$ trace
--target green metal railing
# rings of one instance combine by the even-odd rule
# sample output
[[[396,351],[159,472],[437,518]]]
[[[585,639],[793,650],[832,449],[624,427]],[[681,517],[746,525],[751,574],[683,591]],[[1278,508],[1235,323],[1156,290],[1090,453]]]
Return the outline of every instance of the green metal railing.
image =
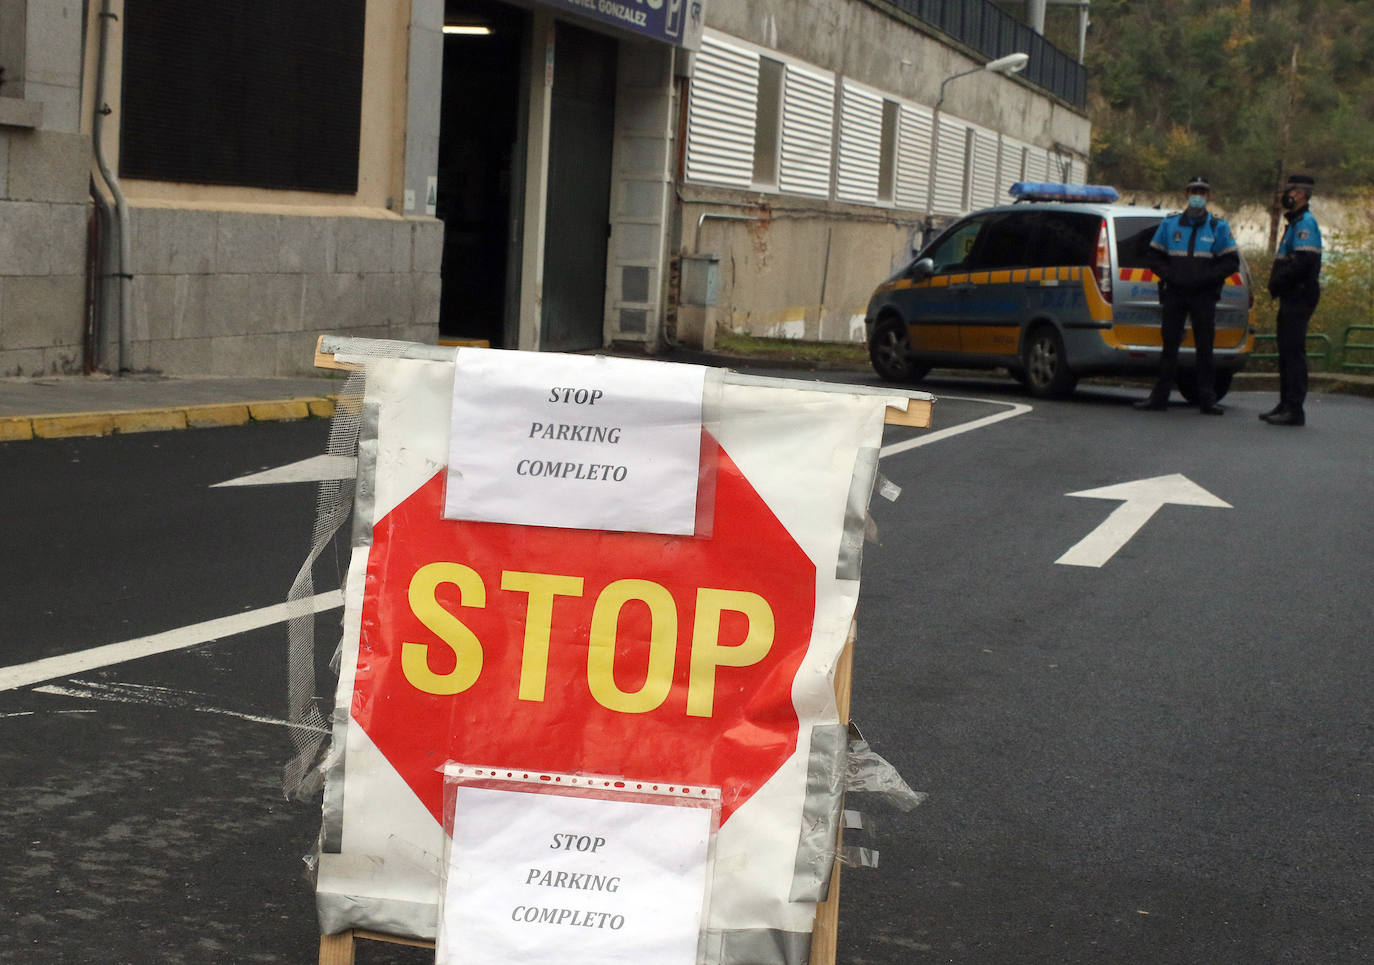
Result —
[[[1327,367],[1331,354],[1331,340],[1325,333],[1309,333],[1306,337],[1308,341],[1308,347],[1307,356],[1309,360],[1321,360],[1323,368]],[[1275,341],[1278,336],[1273,333],[1255,333],[1254,337],[1257,349],[1261,340]],[[1265,353],[1256,352],[1251,353],[1250,358],[1275,360],[1279,357],[1277,351]],[[1321,348],[1319,352],[1313,352],[1311,344],[1314,340],[1319,341]],[[1374,326],[1366,326],[1373,330]],[[1369,348],[1374,349],[1372,344]]]
[[[1374,332],[1374,325],[1351,325],[1345,329],[1342,365],[1344,369],[1367,371],[1374,370],[1374,361],[1349,361],[1349,355],[1352,350],[1359,352],[1369,352],[1374,353],[1374,343],[1364,342],[1351,342],[1351,332]]]

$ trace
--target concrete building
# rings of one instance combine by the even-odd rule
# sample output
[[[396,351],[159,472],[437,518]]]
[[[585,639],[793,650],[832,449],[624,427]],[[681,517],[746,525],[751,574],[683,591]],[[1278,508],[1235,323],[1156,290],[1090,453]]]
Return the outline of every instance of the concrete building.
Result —
[[[0,375],[36,375],[98,370],[271,375],[309,371],[315,337],[324,332],[402,339],[477,338],[506,349],[575,350],[618,344],[654,349],[673,338],[708,343],[715,326],[808,339],[852,339],[867,291],[905,257],[927,215],[940,218],[991,202],[1014,179],[1083,179],[1089,134],[1080,66],[988,2],[917,0],[236,0],[233,5],[157,0],[0,0]],[[1031,59],[1025,73],[1006,78],[977,68],[1024,46]]]

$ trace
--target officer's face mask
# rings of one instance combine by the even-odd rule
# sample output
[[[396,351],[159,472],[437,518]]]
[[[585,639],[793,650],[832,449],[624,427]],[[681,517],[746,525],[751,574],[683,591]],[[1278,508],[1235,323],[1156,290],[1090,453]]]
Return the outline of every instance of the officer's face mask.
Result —
[[[1281,206],[1286,210],[1291,210],[1297,206],[1297,197],[1295,193],[1291,192],[1286,192],[1281,199]]]
[[[1188,207],[1192,210],[1196,211],[1205,207],[1207,203],[1207,196],[1199,193],[1188,195]]]

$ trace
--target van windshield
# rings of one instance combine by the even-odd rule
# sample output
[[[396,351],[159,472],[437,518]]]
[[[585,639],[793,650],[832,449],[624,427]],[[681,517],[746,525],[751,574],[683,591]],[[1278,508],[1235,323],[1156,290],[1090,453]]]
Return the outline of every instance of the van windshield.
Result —
[[[1154,233],[1163,216],[1141,216],[1139,217],[1120,217],[1115,219],[1118,268],[1147,268],[1146,256]]]

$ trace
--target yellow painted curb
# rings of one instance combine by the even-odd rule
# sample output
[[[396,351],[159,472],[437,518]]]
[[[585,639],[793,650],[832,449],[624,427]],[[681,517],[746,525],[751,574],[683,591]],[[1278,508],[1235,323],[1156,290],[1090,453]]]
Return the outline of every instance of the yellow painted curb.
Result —
[[[155,409],[153,410],[139,410],[114,413],[112,431],[122,433],[131,433],[183,429],[187,427],[187,417],[184,411],[179,409]]]
[[[27,417],[12,417],[0,419],[0,442],[29,440],[33,438],[32,421]]]
[[[304,419],[310,416],[310,409],[307,401],[300,399],[248,403],[249,414],[251,418],[257,421],[286,421]]]
[[[76,413],[72,414],[33,417],[32,422],[34,438],[66,438],[71,437],[105,435],[113,431],[114,417],[112,413]]]
[[[186,425],[191,428],[200,428],[221,427],[244,424],[250,420],[249,408],[247,404],[207,404],[185,407]]]

